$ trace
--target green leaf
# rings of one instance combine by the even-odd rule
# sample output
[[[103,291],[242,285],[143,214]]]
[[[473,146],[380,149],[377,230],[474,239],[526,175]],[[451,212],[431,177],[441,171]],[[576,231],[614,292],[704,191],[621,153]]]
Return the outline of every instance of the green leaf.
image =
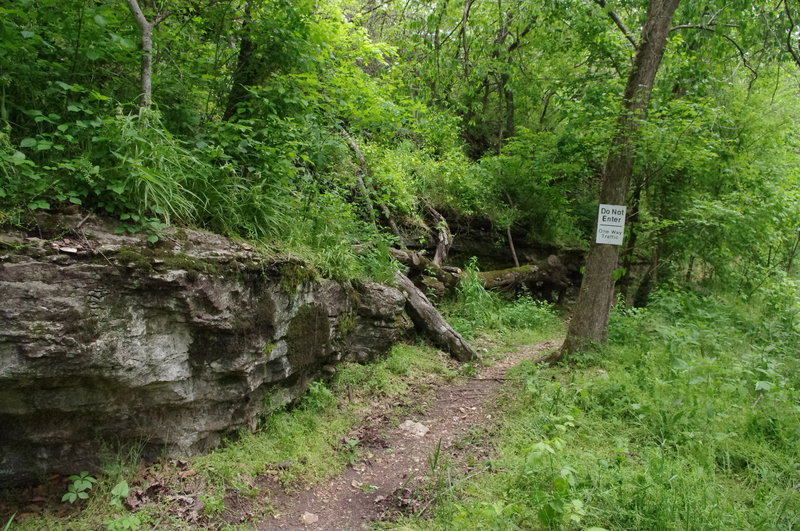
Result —
[[[106,26],[107,22],[105,18],[101,15],[98,14],[94,16],[94,21],[100,26]]]
[[[775,386],[771,383],[766,381],[757,381],[755,385],[755,390],[758,391],[763,391],[767,392],[771,391],[774,387]]]
[[[33,147],[37,145],[37,140],[33,138],[27,137],[29,138],[24,138],[20,143],[20,147],[24,148],[28,148]]]
[[[159,236],[155,235],[152,235],[147,238],[147,241],[151,243],[155,243],[159,241]]]
[[[98,59],[102,56],[99,50],[92,48],[91,48],[86,51],[86,56],[88,59],[93,61]]]
[[[553,480],[553,487],[554,491],[558,493],[563,495],[567,493],[570,489],[570,485],[567,479],[562,477],[558,477]]]
[[[46,201],[42,200],[37,200],[28,204],[27,207],[31,210],[43,209],[46,210],[50,208],[50,204]]]
[[[111,492],[113,496],[124,498],[128,496],[129,492],[129,486],[126,481],[123,480],[115,485]]]
[[[538,515],[540,522],[546,526],[549,526],[555,523],[555,522],[560,516],[561,512],[560,507],[556,507],[557,504],[553,502],[548,502],[542,507],[538,510]]]

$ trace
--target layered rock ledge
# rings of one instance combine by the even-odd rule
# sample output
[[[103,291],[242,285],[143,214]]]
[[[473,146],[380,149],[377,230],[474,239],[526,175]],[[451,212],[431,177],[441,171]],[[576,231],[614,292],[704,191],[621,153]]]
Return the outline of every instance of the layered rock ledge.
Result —
[[[70,473],[96,466],[104,450],[134,443],[150,455],[189,455],[215,447],[226,433],[255,426],[260,416],[303,395],[310,382],[334,371],[333,364],[344,359],[366,361],[385,352],[412,326],[404,313],[405,296],[396,288],[375,283],[345,283],[319,279],[308,265],[291,258],[265,258],[247,245],[202,231],[169,229],[155,246],[146,243],[144,235],[114,235],[114,225],[104,221],[64,215],[41,217],[37,232],[6,232],[0,235],[0,487],[35,482],[51,472]]]

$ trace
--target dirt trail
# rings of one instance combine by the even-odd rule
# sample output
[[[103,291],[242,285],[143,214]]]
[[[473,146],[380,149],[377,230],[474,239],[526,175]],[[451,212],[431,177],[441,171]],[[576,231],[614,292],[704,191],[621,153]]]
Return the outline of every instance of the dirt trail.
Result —
[[[450,453],[452,445],[474,428],[482,425],[486,421],[506,371],[525,359],[538,357],[543,351],[556,347],[555,342],[543,342],[530,347],[523,347],[511,352],[491,366],[482,369],[478,377],[457,385],[443,385],[437,389],[435,399],[425,413],[409,419],[420,423],[430,430],[421,437],[397,427],[386,427],[379,418],[362,429],[368,433],[387,432],[387,436],[368,448],[374,456],[348,468],[344,473],[307,491],[302,491],[292,496],[279,496],[273,500],[278,514],[261,524],[260,530],[328,530],[343,531],[366,529],[369,522],[379,520],[390,504],[402,498],[407,488],[416,486],[417,481],[429,471],[428,459],[437,449],[441,440],[440,451],[445,455]]]

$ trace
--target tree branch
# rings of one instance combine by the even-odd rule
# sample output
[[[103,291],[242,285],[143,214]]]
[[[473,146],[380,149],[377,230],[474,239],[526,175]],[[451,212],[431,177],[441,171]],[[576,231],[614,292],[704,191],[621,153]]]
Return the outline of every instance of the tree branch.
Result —
[[[607,13],[608,15],[621,31],[634,48],[635,50],[637,47],[637,43],[630,30],[626,27],[624,23],[619,17],[613,10],[608,10]],[[607,6],[606,0],[593,0],[596,4],[605,9]]]
[[[530,32],[533,26],[537,19],[535,18],[531,20],[515,38],[515,39],[512,43],[508,48],[508,52],[511,53],[517,49],[521,44],[522,39]]]
[[[130,10],[134,16],[141,30],[143,31],[151,25],[143,13],[139,5],[137,0],[127,0],[128,5]]]
[[[719,24],[713,23],[707,24],[699,24],[695,25],[691,24],[686,24],[672,27],[669,31],[688,29],[696,29],[716,33],[730,42],[737,50],[744,66],[753,74],[753,76],[749,84],[748,90],[758,77],[758,73],[750,64],[742,47],[730,36],[724,33],[717,32],[712,26],[719,25],[733,27],[739,27],[735,25]]]
[[[157,18],[155,24],[148,21],[141,8],[137,0],[127,0],[128,6],[138,25],[140,30],[142,52],[140,73],[141,81],[141,90],[140,107],[145,108],[150,108],[152,97],[152,63],[153,41],[153,29],[161,21]]]
[[[717,23],[711,22],[704,24],[685,24],[671,27],[669,31],[671,32],[673,31],[685,29],[708,29],[713,31],[712,26],[734,27],[738,28],[740,26],[737,24]]]
[[[787,48],[795,63],[800,67],[800,55],[797,50],[796,51],[792,42],[792,33],[795,28],[795,24],[788,5],[788,0],[784,0],[783,3],[785,12],[789,21],[790,25],[787,31],[786,40]],[[798,42],[798,50],[800,50],[800,39]]]

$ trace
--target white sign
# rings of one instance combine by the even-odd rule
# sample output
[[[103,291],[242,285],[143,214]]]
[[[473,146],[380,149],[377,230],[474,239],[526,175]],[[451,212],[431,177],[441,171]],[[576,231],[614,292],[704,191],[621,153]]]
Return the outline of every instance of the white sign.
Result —
[[[615,245],[622,245],[623,241],[626,210],[626,206],[622,205],[615,205],[599,204],[596,239],[596,243]]]

